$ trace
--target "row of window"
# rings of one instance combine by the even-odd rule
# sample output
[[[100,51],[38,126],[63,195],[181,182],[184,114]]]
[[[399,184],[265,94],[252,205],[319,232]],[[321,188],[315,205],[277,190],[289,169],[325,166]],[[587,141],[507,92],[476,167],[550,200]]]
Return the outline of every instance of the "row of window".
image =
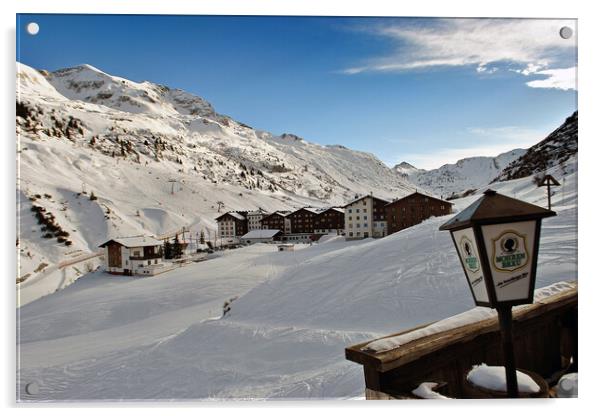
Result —
[[[365,238],[369,237],[369,232],[363,232],[363,237]],[[357,232],[355,235],[355,236],[360,237],[362,236],[362,232]],[[353,237],[354,235],[354,233],[353,232],[349,232],[349,237]]]
[[[152,262],[153,262],[152,260],[148,260],[147,263],[149,265],[153,264]],[[126,266],[129,265],[129,261],[127,260],[125,260],[125,264]],[[154,261],[154,265],[155,264],[158,264],[158,260],[156,258]]]

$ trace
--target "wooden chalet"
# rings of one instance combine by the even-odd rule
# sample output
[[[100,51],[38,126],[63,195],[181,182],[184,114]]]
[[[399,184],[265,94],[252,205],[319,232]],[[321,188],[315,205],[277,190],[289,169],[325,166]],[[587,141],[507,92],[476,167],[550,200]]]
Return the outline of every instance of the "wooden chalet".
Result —
[[[314,221],[321,211],[322,210],[314,208],[308,207],[304,207],[300,209],[291,213],[286,217],[290,219],[291,225],[291,234],[314,234]]]
[[[420,223],[425,220],[431,217],[451,214],[453,204],[448,201],[444,200],[417,192],[399,199],[388,204],[384,207],[387,221],[389,234],[396,232]]]
[[[109,240],[99,246],[104,249],[105,266],[105,270],[112,274],[135,275],[153,275],[163,271],[164,265],[162,261],[162,242],[153,238],[144,236],[138,236],[134,237],[122,237]]]
[[[264,217],[261,221],[262,229],[280,230],[284,233],[289,232],[290,225],[289,220],[287,217],[289,213],[288,211],[277,211]]]
[[[314,218],[314,233],[319,234],[324,234],[335,233],[340,234],[344,232],[345,224],[345,213],[343,208],[332,207],[318,213]]]

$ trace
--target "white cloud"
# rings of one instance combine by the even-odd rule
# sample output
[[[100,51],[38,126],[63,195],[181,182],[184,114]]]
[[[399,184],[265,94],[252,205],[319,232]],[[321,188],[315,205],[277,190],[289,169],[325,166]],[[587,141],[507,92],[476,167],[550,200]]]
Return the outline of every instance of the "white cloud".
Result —
[[[551,88],[565,90],[577,90],[576,79],[576,74],[577,70],[575,66],[571,68],[544,70],[535,72],[536,75],[546,75],[547,78],[540,80],[535,80],[527,82],[527,86],[534,88]]]
[[[385,56],[370,59],[361,65],[347,68],[342,71],[347,74],[378,71],[382,72],[403,71],[445,66],[460,66],[473,65],[478,73],[493,73],[499,68],[491,64],[504,62],[518,67],[510,68],[515,72],[520,73],[526,76],[541,72],[572,58],[576,49],[575,37],[568,40],[560,38],[559,31],[564,25],[576,30],[574,20],[544,19],[438,19],[425,26],[424,21],[403,21],[392,24],[382,24],[371,26],[362,26],[362,30],[377,36],[388,38],[393,42],[393,51]]]

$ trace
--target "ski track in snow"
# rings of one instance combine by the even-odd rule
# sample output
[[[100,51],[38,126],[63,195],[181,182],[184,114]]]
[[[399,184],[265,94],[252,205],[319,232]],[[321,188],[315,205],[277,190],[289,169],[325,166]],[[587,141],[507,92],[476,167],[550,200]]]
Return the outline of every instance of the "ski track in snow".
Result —
[[[364,384],[361,366],[344,360],[344,347],[460,313],[474,307],[448,233],[437,230],[448,217],[435,218],[382,239],[347,242],[340,238],[321,244],[297,246],[295,252],[276,252],[276,246],[261,244],[227,252],[221,257],[148,278],[116,277],[97,272],[86,275],[67,288],[21,307],[18,387],[35,380],[41,391],[35,398],[21,391],[20,400],[137,400],[331,398],[351,398],[363,395]],[[559,216],[544,220],[539,261],[537,287],[577,278],[576,174],[568,175],[564,203],[555,207]],[[493,185],[500,192],[544,205],[546,201],[544,188],[534,188],[529,178]],[[221,318],[222,302],[238,295],[228,316]],[[455,201],[459,211],[478,196]]]

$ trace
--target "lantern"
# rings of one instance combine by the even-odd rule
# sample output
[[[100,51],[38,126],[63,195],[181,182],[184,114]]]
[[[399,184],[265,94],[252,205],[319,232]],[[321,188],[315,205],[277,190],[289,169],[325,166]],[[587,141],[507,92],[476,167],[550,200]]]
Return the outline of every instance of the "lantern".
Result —
[[[534,290],[541,224],[542,218],[557,215],[553,211],[499,194],[492,190],[486,190],[483,196],[453,218],[441,226],[440,230],[450,231],[476,305],[494,308],[504,305],[515,305],[532,303]]]
[[[553,211],[499,194],[493,190],[487,190],[482,197],[440,227],[440,230],[449,230],[468,282],[475,304],[497,309],[506,366],[507,390],[510,397],[518,397],[516,374],[512,341],[512,306],[533,302],[541,223],[543,218],[557,215]]]

